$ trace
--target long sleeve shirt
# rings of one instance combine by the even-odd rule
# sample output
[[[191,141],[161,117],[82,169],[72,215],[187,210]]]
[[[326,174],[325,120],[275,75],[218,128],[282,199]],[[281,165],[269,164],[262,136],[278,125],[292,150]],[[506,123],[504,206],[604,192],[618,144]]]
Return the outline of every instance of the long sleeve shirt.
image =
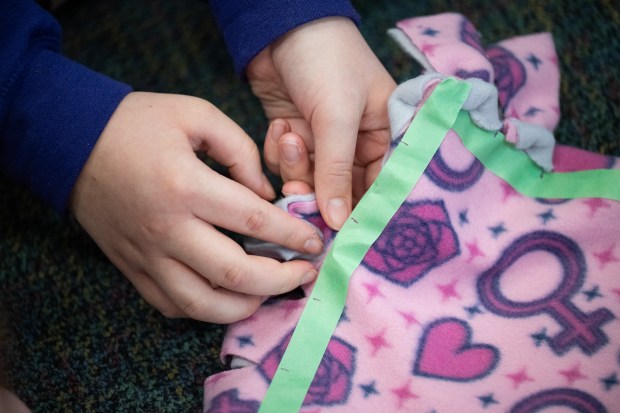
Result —
[[[61,29],[58,22],[32,0],[0,0],[0,170],[14,180],[27,186],[59,212],[63,212],[78,176],[103,130],[122,99],[133,90],[130,86],[93,71],[61,55]],[[284,1],[251,1],[211,0],[211,8],[237,69],[240,74],[252,58],[268,45],[291,29],[318,18],[330,16],[345,16],[357,21],[357,14],[348,1],[342,0]]]

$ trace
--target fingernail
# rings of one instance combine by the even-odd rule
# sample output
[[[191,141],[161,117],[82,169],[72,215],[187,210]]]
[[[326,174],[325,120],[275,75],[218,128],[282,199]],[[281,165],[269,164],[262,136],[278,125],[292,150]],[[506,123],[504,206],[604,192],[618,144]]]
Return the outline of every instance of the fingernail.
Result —
[[[271,129],[271,139],[276,143],[280,142],[279,141],[281,136],[285,133],[286,125],[281,121],[277,121],[277,120],[273,122],[272,123],[270,127]]]
[[[304,243],[304,250],[309,253],[313,254],[317,254],[321,252],[323,247],[323,246],[322,242],[318,239],[314,237],[309,239]]]
[[[307,272],[302,276],[301,283],[302,285],[305,284],[312,282],[315,279],[317,275],[318,274],[316,270],[312,269]]]
[[[289,142],[282,142],[282,149],[284,160],[287,163],[292,165],[299,161],[300,157],[300,148],[297,143]]]
[[[327,207],[327,211],[329,219],[334,229],[340,229],[348,217],[349,213],[346,202],[343,198],[333,198],[328,201]]]

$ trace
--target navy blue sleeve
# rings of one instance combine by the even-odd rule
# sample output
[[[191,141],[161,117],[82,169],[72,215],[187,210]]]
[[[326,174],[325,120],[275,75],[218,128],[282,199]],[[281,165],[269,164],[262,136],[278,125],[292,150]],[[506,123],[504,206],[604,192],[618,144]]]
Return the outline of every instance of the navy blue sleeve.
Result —
[[[260,51],[289,31],[303,24],[320,18],[332,16],[341,16],[350,18],[358,25],[359,16],[349,1],[343,0],[242,0],[209,0],[210,5],[229,52],[233,58],[235,70],[239,73],[244,72],[247,65]]]
[[[92,71],[60,54],[61,30],[56,20],[31,0],[0,0],[0,169],[11,178],[26,185],[60,212],[64,212],[70,193],[81,170],[105,126],[120,102],[132,90],[129,86]]]

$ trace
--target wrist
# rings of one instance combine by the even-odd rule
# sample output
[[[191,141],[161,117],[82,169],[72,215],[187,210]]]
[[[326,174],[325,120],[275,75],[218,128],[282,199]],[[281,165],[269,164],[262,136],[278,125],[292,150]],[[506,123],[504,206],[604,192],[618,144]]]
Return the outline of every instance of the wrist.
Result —
[[[353,21],[348,17],[336,16],[330,16],[308,22],[297,27],[285,34],[270,45],[271,52],[274,56],[274,59],[278,57],[283,57],[292,50],[297,50],[300,46],[305,50],[312,50],[313,48],[322,49],[327,42],[339,42],[361,36],[357,27]]]

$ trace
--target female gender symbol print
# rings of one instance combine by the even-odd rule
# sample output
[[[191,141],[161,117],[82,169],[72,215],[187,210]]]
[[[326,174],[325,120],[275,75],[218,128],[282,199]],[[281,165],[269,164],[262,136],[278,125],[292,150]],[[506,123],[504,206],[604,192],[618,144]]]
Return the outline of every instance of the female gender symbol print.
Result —
[[[595,398],[589,394],[579,390],[570,388],[559,388],[542,391],[532,395],[521,401],[511,409],[509,413],[530,413],[541,412],[543,409],[564,406],[576,412],[593,413],[607,413],[607,409]]]
[[[600,326],[615,318],[607,308],[600,308],[589,313],[582,312],[571,300],[583,285],[586,272],[585,261],[582,251],[574,241],[561,234],[549,231],[535,231],[518,238],[504,251],[498,261],[478,278],[478,290],[482,304],[492,312],[507,318],[535,316],[546,312],[561,325],[562,330],[549,340],[549,345],[556,354],[560,355],[565,353],[575,346],[579,347],[585,354],[591,355],[608,343],[609,339]],[[544,252],[550,254],[557,259],[562,269],[561,279],[556,288],[545,296],[529,301],[515,301],[507,298],[501,291],[501,276],[519,259],[533,252]],[[544,277],[544,267],[539,276]]]

